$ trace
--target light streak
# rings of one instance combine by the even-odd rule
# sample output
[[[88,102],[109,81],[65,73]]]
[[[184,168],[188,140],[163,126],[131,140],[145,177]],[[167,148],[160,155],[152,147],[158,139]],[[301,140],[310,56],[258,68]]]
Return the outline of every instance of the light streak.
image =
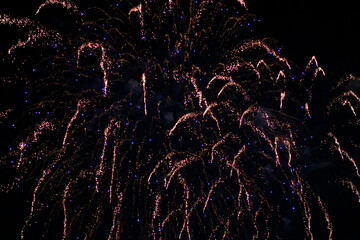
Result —
[[[240,89],[240,91],[243,95],[245,99],[246,99],[250,98],[248,97],[245,90],[243,90],[245,89],[241,87],[241,85],[236,83],[232,81],[231,81],[227,83],[222,87],[222,88],[217,95],[219,97],[227,87],[234,86],[239,89]]]
[[[79,68],[79,63],[80,55],[84,50],[86,48],[95,49],[100,48],[101,50],[101,54],[100,67],[103,73],[103,92],[105,97],[107,95],[108,87],[107,68],[106,70],[105,63],[108,64],[110,63],[107,61],[106,60],[106,49],[101,45],[102,44],[89,42],[90,43],[85,43],[80,46],[77,53],[77,65]]]
[[[286,76],[284,72],[280,70],[277,76],[276,81],[276,82],[281,78],[279,77],[284,77],[282,78],[286,79]]]
[[[238,1],[247,11],[247,8],[244,0],[238,0]]]
[[[36,29],[30,30],[28,35],[27,39],[23,41],[19,40],[18,39],[18,43],[14,45],[9,48],[8,52],[9,56],[15,49],[22,47],[25,47],[28,43],[33,44],[38,41],[42,38],[52,38],[52,41],[60,41],[62,40],[61,35],[53,31],[46,31],[43,29],[39,27],[36,27]]]
[[[46,6],[51,5],[59,5],[68,10],[72,10],[74,12],[78,11],[78,9],[76,5],[72,2],[65,0],[46,0],[46,2],[42,3],[37,10],[35,14],[36,15],[38,15],[41,10]]]
[[[62,238],[63,240],[66,239],[67,233],[67,214],[66,205],[66,201],[68,194],[70,182],[66,185],[66,186],[64,190],[63,195],[62,203],[64,216],[63,225],[63,236]]]
[[[324,71],[321,67],[317,67],[319,68],[316,68],[314,75],[316,77],[317,77],[319,72],[323,74],[324,78],[326,75]]]
[[[307,114],[310,119],[311,117],[311,116],[309,108],[309,104],[307,103],[305,103],[305,109]]]
[[[211,188],[208,194],[207,193],[207,197],[203,208],[203,212],[205,212],[205,210],[208,204],[208,202],[212,193],[217,186],[218,184],[223,183],[223,181],[220,177],[211,187]]]
[[[327,227],[329,231],[329,240],[333,239],[332,238],[333,230],[332,221],[331,223],[329,215],[322,201],[321,200],[321,199],[318,195],[317,201],[318,199],[318,203],[321,208],[322,212],[323,211],[325,218],[325,219],[327,223]]]
[[[173,127],[169,132],[168,136],[169,134],[169,136],[172,135],[173,132],[180,123],[187,120],[191,118],[195,118],[200,114],[198,113],[188,113],[184,115],[180,118],[179,119]]]
[[[235,162],[245,150],[245,145],[243,145],[243,146],[234,157],[234,159],[231,165],[230,176],[230,177],[232,176],[232,172],[234,168],[235,164]]]
[[[234,81],[230,78],[232,77],[228,77],[220,75],[215,75],[208,83],[206,88],[209,89],[212,82],[217,79],[225,81]]]
[[[359,204],[360,202],[360,193],[357,187],[355,186],[353,182],[347,180],[346,182],[346,180],[342,180],[341,183],[345,186],[349,187],[352,191],[355,196],[356,194]]]
[[[285,99],[286,93],[284,92],[281,93],[280,102],[280,109],[282,109],[283,103],[284,97]]]
[[[355,161],[341,146],[338,140],[334,134],[330,132],[328,135],[334,139],[335,144],[337,147],[339,153],[342,159],[344,160],[344,156],[351,162],[354,167],[354,168],[356,171],[357,176],[360,177],[360,175],[359,170]]]
[[[312,64],[313,62],[317,68],[318,67],[318,63],[316,57],[314,56],[312,56],[306,67],[306,69],[310,68]]]
[[[144,112],[146,116],[147,114],[146,99],[146,77],[144,72],[142,75],[141,83],[142,81],[143,91],[143,95],[144,97],[143,96],[144,106]]]

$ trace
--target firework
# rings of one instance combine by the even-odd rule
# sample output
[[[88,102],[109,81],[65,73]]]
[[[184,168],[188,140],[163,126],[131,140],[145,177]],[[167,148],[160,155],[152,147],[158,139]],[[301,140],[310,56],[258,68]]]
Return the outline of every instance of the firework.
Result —
[[[303,73],[280,53],[275,40],[262,37],[258,30],[259,20],[248,10],[244,1],[108,1],[85,4],[80,1],[47,0],[37,8],[32,18],[19,19],[3,14],[0,18],[0,25],[22,30],[26,35],[3,52],[5,63],[12,67],[1,83],[6,87],[12,84],[21,85],[24,93],[21,115],[13,116],[20,111],[8,106],[1,110],[0,122],[8,127],[20,129],[9,152],[2,157],[2,163],[15,170],[16,179],[2,186],[6,193],[21,185],[29,195],[25,221],[18,235],[22,239],[264,239],[286,238],[286,223],[299,226],[299,237],[310,239],[314,238],[314,228],[325,233],[330,240],[334,233],[332,218],[323,193],[313,188],[309,176],[319,162],[306,160],[306,152],[317,151],[344,165],[352,173],[333,179],[332,183],[359,197],[359,173],[356,149],[359,139],[339,133],[335,124],[350,121],[349,132],[358,129],[359,97],[351,83],[358,81],[354,76],[348,76],[330,91],[331,98],[324,114],[312,111],[318,103],[317,94],[326,74],[313,56]],[[312,140],[315,123],[328,120],[334,124],[325,126],[326,135],[319,134]],[[60,12],[60,16],[51,18],[54,12]],[[348,110],[347,115],[333,116]]]

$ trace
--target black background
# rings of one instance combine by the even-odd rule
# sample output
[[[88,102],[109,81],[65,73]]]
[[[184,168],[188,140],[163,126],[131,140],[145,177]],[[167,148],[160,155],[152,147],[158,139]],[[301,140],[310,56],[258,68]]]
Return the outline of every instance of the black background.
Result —
[[[360,39],[360,19],[359,8],[356,1],[352,0],[335,1],[313,0],[292,1],[286,0],[254,0],[247,3],[250,10],[255,12],[263,21],[263,25],[265,28],[265,35],[272,36],[280,40],[280,43],[284,46],[285,56],[300,66],[304,66],[314,54],[318,60],[319,63],[330,76],[337,78],[349,73],[359,75],[360,71],[359,67]]]

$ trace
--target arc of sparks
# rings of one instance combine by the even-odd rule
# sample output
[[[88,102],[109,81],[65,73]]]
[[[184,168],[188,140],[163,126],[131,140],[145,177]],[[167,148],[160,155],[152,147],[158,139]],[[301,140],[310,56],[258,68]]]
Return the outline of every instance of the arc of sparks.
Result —
[[[172,135],[173,132],[176,128],[181,122],[185,121],[190,118],[194,118],[198,116],[200,114],[198,113],[188,113],[184,115],[180,118],[169,132],[168,134],[169,136]]]
[[[59,5],[68,10],[72,9],[75,13],[78,9],[78,7],[73,3],[69,1],[63,0],[47,0],[39,6],[35,14],[36,15],[38,15],[42,8],[43,8],[48,5],[52,5],[56,4]]]
[[[107,68],[105,67],[105,63],[109,64],[110,63],[106,61],[106,51],[105,47],[102,44],[90,42],[89,43],[85,43],[80,46],[77,53],[77,66],[79,66],[79,60],[81,52],[86,48],[95,49],[100,48],[102,53],[101,55],[100,66],[101,69],[103,73],[103,93],[105,97],[107,94],[108,83],[107,72]]]

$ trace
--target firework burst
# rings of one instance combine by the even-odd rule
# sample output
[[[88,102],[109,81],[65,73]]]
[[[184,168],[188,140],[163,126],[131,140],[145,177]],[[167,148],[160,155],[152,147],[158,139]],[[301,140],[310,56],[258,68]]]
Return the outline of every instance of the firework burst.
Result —
[[[270,239],[285,238],[284,226],[290,219],[300,226],[300,238],[313,239],[313,229],[323,228],[330,240],[334,232],[332,220],[320,191],[315,191],[307,177],[307,165],[316,163],[306,160],[306,153],[312,149],[343,163],[354,174],[345,174],[332,182],[349,190],[358,198],[359,173],[356,149],[359,139],[337,132],[335,124],[349,123],[348,132],[358,128],[359,98],[353,85],[359,80],[350,75],[331,90],[331,98],[324,114],[313,113],[318,89],[326,75],[313,56],[303,73],[283,56],[273,39],[261,38],[258,30],[259,20],[249,12],[243,1],[127,1],[85,4],[80,1],[49,0],[38,6],[32,19],[16,19],[4,14],[0,16],[1,25],[22,30],[26,35],[6,50],[4,63],[13,66],[8,77],[4,75],[2,85],[7,86],[19,81],[25,90],[25,107],[13,126],[11,114],[16,111],[10,107],[1,111],[1,123],[22,129],[14,141],[16,145],[1,161],[16,170],[16,180],[2,186],[5,192],[21,185],[28,186],[27,191],[30,195],[25,222],[19,234],[22,239]],[[326,119],[333,123],[325,126],[326,135],[317,134],[312,140],[313,125]],[[315,217],[319,224],[312,220],[314,212],[318,212]]]

